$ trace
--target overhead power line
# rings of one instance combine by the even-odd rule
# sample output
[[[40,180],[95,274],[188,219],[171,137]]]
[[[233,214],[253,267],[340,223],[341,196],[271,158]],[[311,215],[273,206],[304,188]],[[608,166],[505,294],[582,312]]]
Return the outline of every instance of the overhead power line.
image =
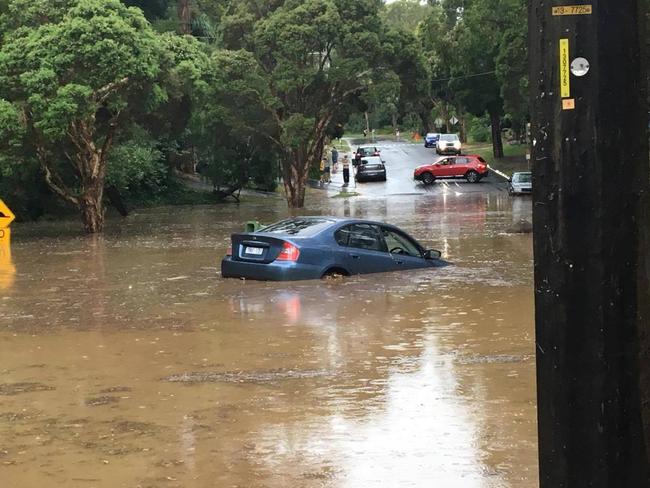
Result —
[[[460,76],[456,76],[447,78],[435,79],[431,81],[433,82],[444,81],[449,81],[457,79],[463,79],[481,76],[483,76],[496,73],[496,69],[491,71],[487,71],[485,72],[466,75]]]

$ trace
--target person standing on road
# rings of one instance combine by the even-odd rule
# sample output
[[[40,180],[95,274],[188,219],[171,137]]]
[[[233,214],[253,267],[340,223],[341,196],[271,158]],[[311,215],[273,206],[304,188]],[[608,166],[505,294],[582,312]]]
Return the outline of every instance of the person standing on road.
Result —
[[[343,175],[344,185],[342,186],[348,186],[349,182],[350,174],[350,162],[349,158],[347,154],[345,154],[342,161]]]
[[[338,161],[338,151],[337,149],[334,145],[331,151],[332,169],[332,173],[336,173],[337,169]]]
[[[331,181],[331,170],[329,158],[325,157],[323,158],[324,172],[324,182],[326,183],[330,183]]]
[[[319,186],[323,187],[325,179],[325,158],[322,158],[319,169],[320,171],[320,177]]]

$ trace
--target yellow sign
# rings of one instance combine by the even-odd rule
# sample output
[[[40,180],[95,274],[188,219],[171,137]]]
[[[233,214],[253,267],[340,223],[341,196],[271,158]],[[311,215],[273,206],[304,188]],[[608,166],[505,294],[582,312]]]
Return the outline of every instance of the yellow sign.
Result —
[[[10,243],[9,239],[10,237],[10,229],[0,229],[0,290],[8,290],[13,286],[15,278],[16,269],[12,261]]]
[[[560,39],[559,58],[560,56],[560,93],[562,98],[566,98],[570,97],[570,75],[569,52],[569,39]]]
[[[571,110],[575,109],[575,99],[571,98],[567,99],[562,100],[562,109],[565,110]]]
[[[560,6],[552,7],[552,15],[555,16],[580,15],[592,15],[592,5],[570,5],[568,6]]]
[[[8,228],[15,218],[15,216],[2,200],[0,200],[0,229],[4,229]]]

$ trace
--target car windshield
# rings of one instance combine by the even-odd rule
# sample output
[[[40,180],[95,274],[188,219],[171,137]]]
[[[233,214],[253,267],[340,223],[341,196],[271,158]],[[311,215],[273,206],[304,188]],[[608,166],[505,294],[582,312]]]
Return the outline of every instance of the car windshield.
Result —
[[[440,139],[444,141],[455,141],[459,140],[458,136],[454,134],[445,134],[440,136]]]
[[[268,233],[298,235],[302,237],[314,235],[331,225],[334,221],[329,219],[311,218],[295,219],[284,220],[261,229],[257,232]]]
[[[531,173],[518,173],[514,175],[513,180],[514,182],[521,183],[530,183],[532,178],[532,177]]]
[[[426,133],[426,138],[435,138],[436,136],[436,134],[432,133],[428,133],[427,135]]]

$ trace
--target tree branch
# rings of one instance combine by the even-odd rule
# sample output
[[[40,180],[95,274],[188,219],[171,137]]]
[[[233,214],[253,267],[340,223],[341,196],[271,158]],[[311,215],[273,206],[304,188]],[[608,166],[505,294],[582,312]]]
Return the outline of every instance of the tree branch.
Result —
[[[114,82],[109,83],[94,92],[93,97],[96,102],[100,103],[106,100],[113,92],[126,85],[130,81],[129,77],[125,77],[121,79]]]
[[[45,180],[49,187],[57,194],[65,200],[77,206],[79,205],[79,199],[69,190],[65,184],[57,174],[53,172],[50,166],[45,149],[41,146],[37,144],[37,155],[45,176]]]

